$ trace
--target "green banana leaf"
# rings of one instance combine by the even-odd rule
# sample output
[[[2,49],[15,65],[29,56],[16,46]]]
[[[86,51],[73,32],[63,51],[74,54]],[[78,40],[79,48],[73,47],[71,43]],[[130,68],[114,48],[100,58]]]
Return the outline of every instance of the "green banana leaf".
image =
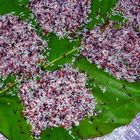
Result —
[[[27,7],[28,0],[0,0],[0,15],[8,14],[9,13],[14,12],[14,15],[19,16],[27,22],[31,22],[37,34],[47,41],[49,49],[45,51],[48,59],[45,63],[44,61],[45,66],[44,71],[48,70],[51,71],[61,68],[61,66],[67,63],[73,63],[74,68],[79,68],[80,71],[86,73],[88,77],[88,88],[90,88],[97,103],[94,116],[89,118],[85,118],[81,121],[79,126],[75,126],[70,130],[66,130],[62,128],[53,128],[44,130],[41,135],[41,140],[76,140],[86,138],[91,138],[104,135],[112,131],[116,128],[120,126],[128,124],[137,113],[140,112],[140,82],[134,83],[129,83],[125,81],[116,79],[101,69],[98,69],[95,64],[90,64],[86,59],[86,58],[78,56],[78,51],[77,49],[80,45],[81,36],[77,37],[71,43],[67,38],[61,39],[57,38],[52,32],[47,36],[43,36],[41,30],[36,22],[35,16],[32,19],[32,14]],[[18,89],[17,83],[12,86],[7,88],[10,83],[15,83],[16,79],[12,74],[6,79],[0,80],[0,84],[3,84],[2,89],[0,89],[0,131],[4,136],[10,140],[35,140],[31,135],[31,127],[26,121],[22,113],[22,106],[17,95]],[[92,0],[91,9],[91,13],[88,18],[92,18],[92,22],[78,29],[81,30],[86,27],[86,28],[91,29],[96,25],[101,24],[106,24],[107,20],[122,21],[122,15],[115,16],[111,15],[111,9],[115,4],[117,0]],[[108,13],[112,16],[107,17]],[[96,19],[97,14],[100,18]],[[73,62],[74,58],[76,60]]]

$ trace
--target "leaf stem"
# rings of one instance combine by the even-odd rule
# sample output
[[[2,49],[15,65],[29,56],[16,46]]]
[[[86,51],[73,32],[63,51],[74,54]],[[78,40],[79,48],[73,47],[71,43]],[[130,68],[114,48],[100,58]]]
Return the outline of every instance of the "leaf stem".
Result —
[[[44,64],[44,68],[46,68],[54,63],[67,56],[77,50],[77,48],[74,48],[74,49],[66,53],[62,56],[61,56],[56,59],[45,65]]]
[[[8,86],[7,86],[1,90],[0,89],[0,94],[1,94],[7,91],[12,87],[18,83],[19,82],[15,82],[13,83]]]

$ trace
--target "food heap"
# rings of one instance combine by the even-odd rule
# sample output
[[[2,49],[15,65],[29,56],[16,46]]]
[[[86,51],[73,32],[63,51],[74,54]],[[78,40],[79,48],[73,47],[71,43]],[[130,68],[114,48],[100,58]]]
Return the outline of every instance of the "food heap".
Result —
[[[27,121],[31,124],[32,128],[32,132],[33,136],[38,137],[43,129],[47,128],[56,127],[62,127],[66,129],[70,129],[73,125],[78,125],[80,121],[81,120],[86,116],[92,116],[93,114],[93,110],[95,106],[95,100],[94,100],[92,95],[86,87],[86,82],[87,78],[85,74],[80,73],[79,71],[74,69],[70,66],[66,65],[64,69],[54,71],[53,73],[47,72],[42,75],[41,76],[39,80],[33,80],[23,81],[19,89],[19,97],[21,100],[23,104],[24,108],[24,114],[27,119]]]
[[[132,82],[140,80],[140,36],[139,32],[135,31],[139,24],[140,26],[139,19],[139,14],[138,10],[140,10],[140,1],[120,0],[114,9],[115,13],[118,10],[124,14],[128,20],[128,21],[124,26],[119,29],[116,29],[113,21],[110,21],[106,26],[106,27],[101,26],[95,27],[90,31],[85,31],[83,34],[81,53],[81,55],[85,56],[89,61],[90,63],[97,64],[98,67],[104,69],[112,75],[118,79],[123,79]]]
[[[5,77],[12,73],[19,76],[25,75],[32,76],[39,72],[39,63],[46,59],[42,54],[44,49],[47,46],[45,42],[39,38],[31,27],[26,23],[20,20],[20,18],[14,16],[8,15],[3,15],[5,16],[0,16],[0,75],[3,77]]]
[[[50,0],[52,1],[46,0],[30,0],[28,6],[29,8],[33,13],[36,17],[37,21],[41,27],[44,33],[46,34],[49,32],[54,32],[55,34],[61,38],[67,35],[68,34],[72,34],[76,32],[79,26],[81,26],[81,24],[85,23],[89,13],[90,13],[90,10],[91,0]]]

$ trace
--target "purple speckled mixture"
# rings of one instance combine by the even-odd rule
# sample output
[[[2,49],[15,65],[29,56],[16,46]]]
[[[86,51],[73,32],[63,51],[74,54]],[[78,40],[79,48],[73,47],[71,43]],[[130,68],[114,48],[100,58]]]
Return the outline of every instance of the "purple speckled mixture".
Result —
[[[90,8],[91,0],[62,0],[64,1],[56,0],[29,0],[29,2],[28,6],[37,18],[37,21],[41,27],[44,33],[46,34],[49,32],[54,32],[57,36],[62,37],[63,37],[67,34],[70,34],[76,32],[76,31],[81,24],[85,23],[86,20],[88,15],[90,12]]]
[[[20,76],[24,74],[32,76],[37,72],[39,71],[38,63],[42,62],[45,58],[42,54],[44,46],[46,46],[45,42],[40,39],[35,33],[31,27],[26,23],[22,21],[17,17],[9,15],[3,15],[5,16],[0,16],[0,75],[3,76],[7,76],[11,73],[13,73]]]
[[[91,94],[87,88],[86,87],[86,75],[81,73],[80,74],[78,70],[75,70],[69,66],[67,66],[63,69],[55,71],[52,73],[45,73],[42,75],[40,80],[31,80],[22,82],[19,92],[19,96],[24,106],[24,114],[27,119],[27,120],[32,126],[32,134],[37,138],[40,134],[42,129],[59,126],[59,127],[63,127],[66,129],[68,129],[72,127],[72,125],[78,125],[80,120],[82,120],[85,116],[89,116],[93,115],[93,110],[95,106],[95,102]]]

